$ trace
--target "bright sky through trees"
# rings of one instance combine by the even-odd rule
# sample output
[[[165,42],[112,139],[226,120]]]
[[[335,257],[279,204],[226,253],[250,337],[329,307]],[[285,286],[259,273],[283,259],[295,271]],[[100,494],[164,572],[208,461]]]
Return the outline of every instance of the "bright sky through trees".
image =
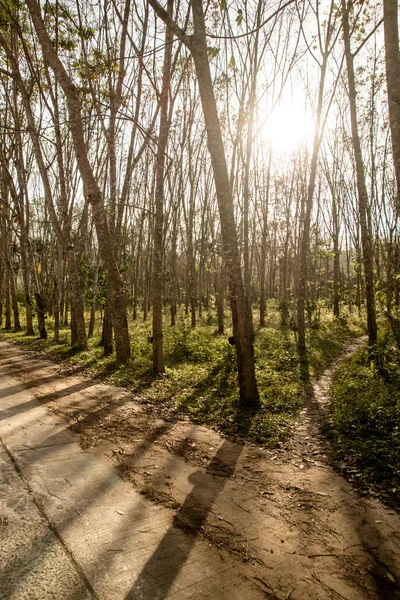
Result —
[[[272,151],[278,153],[291,153],[297,151],[302,146],[311,144],[313,137],[313,124],[308,118],[305,112],[304,105],[294,99],[290,101],[284,101],[275,108],[269,117],[265,118],[261,125],[260,134],[263,140],[271,144]]]

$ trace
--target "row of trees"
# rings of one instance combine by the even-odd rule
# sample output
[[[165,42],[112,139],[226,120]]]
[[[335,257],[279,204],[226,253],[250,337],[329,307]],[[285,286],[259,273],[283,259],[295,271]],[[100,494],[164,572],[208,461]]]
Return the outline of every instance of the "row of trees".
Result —
[[[267,324],[267,298],[279,299],[283,324],[296,327],[300,357],[306,358],[306,331],[323,301],[339,318],[342,304],[367,308],[369,341],[373,347],[377,338],[376,301],[394,323],[399,300],[400,129],[399,50],[396,0],[384,0],[384,10],[367,0],[332,2],[259,0],[251,4],[169,0],[165,8],[155,0],[137,2],[113,0],[48,2],[0,0],[0,104],[1,234],[0,297],[6,328],[20,328],[18,300],[23,289],[27,334],[33,334],[33,295],[40,336],[46,337],[45,311],[54,314],[54,339],[58,341],[61,321],[70,321],[72,343],[84,350],[93,331],[96,310],[102,309],[104,354],[112,354],[114,338],[117,359],[124,363],[130,356],[128,317],[151,316],[154,372],[164,372],[163,315],[168,308],[172,327],[176,323],[177,307],[183,303],[194,327],[202,312],[216,309],[219,333],[224,331],[224,300],[229,299],[238,367],[240,395],[243,405],[259,405],[253,349],[253,309],[257,304],[260,326]],[[310,121],[310,136],[281,152],[267,130],[277,108],[290,94],[300,97],[291,107]],[[91,309],[90,323],[84,321],[87,308]]]

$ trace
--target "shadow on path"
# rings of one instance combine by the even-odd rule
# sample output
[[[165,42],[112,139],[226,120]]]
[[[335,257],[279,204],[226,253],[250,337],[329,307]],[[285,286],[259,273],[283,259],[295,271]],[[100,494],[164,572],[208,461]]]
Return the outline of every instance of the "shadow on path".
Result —
[[[210,487],[207,483],[210,474],[220,477],[229,477],[233,475],[237,461],[244,446],[233,444],[226,440],[211,461],[205,473],[197,472],[190,476],[189,482],[193,484],[193,489],[174,518],[173,522],[151,557],[141,571],[135,584],[126,596],[124,600],[162,600],[167,596],[174,582],[185,563],[196,540],[198,533],[202,528],[210,511],[222,489],[223,485]],[[183,529],[191,534],[184,537],[177,537],[177,529]],[[171,547],[174,547],[174,558],[171,560]],[[168,563],[166,568],[166,558]]]
[[[0,421],[25,412],[40,405],[50,403],[50,402],[75,393],[87,389],[96,385],[93,381],[88,380],[76,384],[53,392],[49,394],[36,397],[31,400],[9,407],[0,412]],[[46,379],[39,380],[35,382],[19,384],[0,391],[0,398],[8,397],[19,392],[42,385],[54,380],[59,380],[61,376],[53,376]]]

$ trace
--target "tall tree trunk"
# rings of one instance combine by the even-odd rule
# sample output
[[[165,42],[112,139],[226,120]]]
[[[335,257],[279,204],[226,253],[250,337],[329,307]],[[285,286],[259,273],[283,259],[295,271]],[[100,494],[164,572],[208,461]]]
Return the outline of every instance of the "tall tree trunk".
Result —
[[[19,309],[18,305],[16,285],[14,273],[11,262],[10,260],[9,269],[9,277],[11,297],[12,301],[12,305],[14,325],[14,331],[20,331],[21,327],[19,315]]]
[[[250,170],[253,146],[253,136],[254,118],[256,98],[258,66],[258,48],[259,30],[261,19],[261,12],[263,3],[259,0],[257,7],[257,13],[256,30],[254,42],[254,54],[251,61],[251,78],[249,98],[247,129],[244,172],[243,195],[243,271],[244,286],[247,302],[248,317],[251,328],[252,339],[254,340],[254,331],[252,313],[251,282],[251,273],[249,253],[249,216],[250,194]]]
[[[350,113],[352,137],[356,169],[358,200],[358,211],[360,220],[362,255],[364,271],[367,312],[368,338],[370,346],[374,345],[377,340],[377,330],[374,289],[373,258],[371,236],[368,226],[368,195],[365,178],[365,174],[360,140],[358,131],[356,97],[356,90],[354,70],[354,59],[351,48],[349,21],[349,10],[352,3],[342,0],[342,22],[349,93]]]
[[[100,346],[103,346],[104,356],[109,356],[113,353],[112,328],[113,324],[112,317],[112,312],[110,306],[110,301],[107,292],[107,296],[104,309],[103,326],[102,331],[102,335],[100,343]]]
[[[8,268],[6,268],[5,279],[5,329],[9,331],[12,327],[11,318],[11,309],[10,294],[10,290],[9,277]]]
[[[397,184],[396,207],[397,213],[400,218],[400,64],[398,10],[398,0],[383,0],[384,14],[384,27],[386,58],[386,75],[388,95],[389,113],[395,173]]]
[[[241,403],[245,406],[259,406],[259,396],[255,375],[254,352],[252,340],[252,330],[241,270],[239,251],[237,243],[232,194],[226,164],[225,153],[209,67],[205,25],[202,0],[192,0],[192,8],[194,28],[193,42],[190,46],[195,64],[207,134],[208,144],[214,174],[220,218],[225,260],[230,280],[231,301],[233,326],[237,359]]]
[[[163,325],[162,304],[164,273],[163,227],[164,223],[164,185],[165,157],[168,139],[169,127],[169,118],[168,113],[171,72],[173,34],[170,27],[166,24],[164,63],[163,67],[162,86],[160,100],[160,119],[156,165],[155,208],[154,235],[153,268],[153,286],[152,290],[153,300],[153,369],[156,374],[165,372],[163,342]],[[168,0],[168,14],[172,17],[173,7],[173,0]]]
[[[266,303],[266,275],[267,253],[268,225],[269,216],[270,184],[271,175],[272,155],[271,147],[269,149],[268,164],[267,169],[265,191],[262,196],[262,221],[261,244],[260,269],[260,308],[259,323],[261,327],[265,327]]]
[[[319,147],[320,149],[322,115],[324,95],[325,79],[329,54],[330,37],[331,33],[328,26],[327,35],[321,68],[318,96],[318,101],[314,134],[310,173],[307,189],[307,193],[300,245],[300,250],[299,261],[300,259],[298,290],[297,309],[298,351],[301,359],[304,363],[306,356],[306,336],[305,313],[305,307],[307,292],[307,281],[310,239],[311,218],[316,181]]]
[[[70,287],[71,315],[71,344],[81,350],[87,350],[88,348],[84,312],[84,305],[83,286],[80,280],[81,279],[80,268],[77,259],[80,255],[80,250],[74,246],[68,250],[69,277]]]
[[[241,269],[239,251],[237,241],[232,194],[227,170],[224,147],[209,65],[205,25],[202,0],[192,0],[192,9],[194,29],[194,35],[187,37],[169,17],[165,10],[160,6],[156,0],[149,0],[152,7],[165,22],[173,25],[173,31],[188,47],[194,59],[207,135],[208,144],[214,176],[220,217],[225,262],[229,276],[230,286],[232,316],[239,378],[240,400],[243,407],[259,407],[259,396],[255,374],[254,351],[248,311]]]
[[[3,325],[3,311],[4,293],[5,289],[4,280],[4,275],[5,275],[4,271],[4,267],[1,263],[0,268],[0,326]]]
[[[221,263],[221,266],[217,266],[215,277],[216,281],[215,280],[216,296],[217,310],[218,326],[217,330],[218,334],[222,335],[225,329],[224,314],[224,300],[225,282],[225,278],[224,267]]]
[[[61,310],[62,304],[63,294],[61,293],[63,285],[64,273],[64,256],[62,247],[57,243],[57,275],[54,282],[54,341],[59,343],[60,329]]]
[[[339,318],[340,314],[340,299],[339,294],[340,272],[340,261],[339,238],[339,221],[337,207],[336,190],[334,187],[332,197],[332,209],[333,231],[333,250],[334,254],[333,269],[333,313],[336,318]]]

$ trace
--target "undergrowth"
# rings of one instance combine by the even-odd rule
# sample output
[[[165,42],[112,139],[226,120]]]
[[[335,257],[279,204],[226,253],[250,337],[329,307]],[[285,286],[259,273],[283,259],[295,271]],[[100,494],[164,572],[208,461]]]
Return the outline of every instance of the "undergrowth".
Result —
[[[383,332],[378,341],[376,348],[372,351],[366,346],[341,365],[336,374],[332,392],[332,404],[326,423],[325,429],[331,441],[335,458],[341,465],[344,472],[352,481],[370,489],[374,493],[388,497],[400,505],[400,355],[396,349],[392,335],[388,332]]]
[[[260,444],[273,446],[283,442],[287,436],[305,398],[305,383],[302,378],[296,347],[296,333],[290,329],[281,327],[279,309],[271,302],[268,313],[268,327],[256,328],[255,350],[256,370],[262,410],[253,413],[239,409],[235,348],[227,342],[230,331],[223,335],[217,335],[213,321],[207,313],[196,329],[191,328],[187,319],[182,315],[175,327],[164,326],[164,340],[166,373],[156,378],[152,372],[152,348],[148,340],[151,330],[150,322],[130,322],[132,357],[126,365],[117,365],[115,356],[104,357],[100,345],[100,322],[93,339],[89,340],[89,351],[79,352],[69,345],[69,329],[62,329],[59,344],[51,340],[52,319],[48,319],[49,338],[43,341],[20,332],[2,332],[2,337],[42,354],[64,365],[65,372],[80,372],[133,390],[141,402],[167,405],[177,412],[188,414],[193,421],[216,427],[224,433]],[[310,376],[316,376],[342,351],[345,340],[361,334],[359,323],[354,320],[335,320],[327,313],[322,315],[319,324],[310,328],[308,336],[308,366]]]

